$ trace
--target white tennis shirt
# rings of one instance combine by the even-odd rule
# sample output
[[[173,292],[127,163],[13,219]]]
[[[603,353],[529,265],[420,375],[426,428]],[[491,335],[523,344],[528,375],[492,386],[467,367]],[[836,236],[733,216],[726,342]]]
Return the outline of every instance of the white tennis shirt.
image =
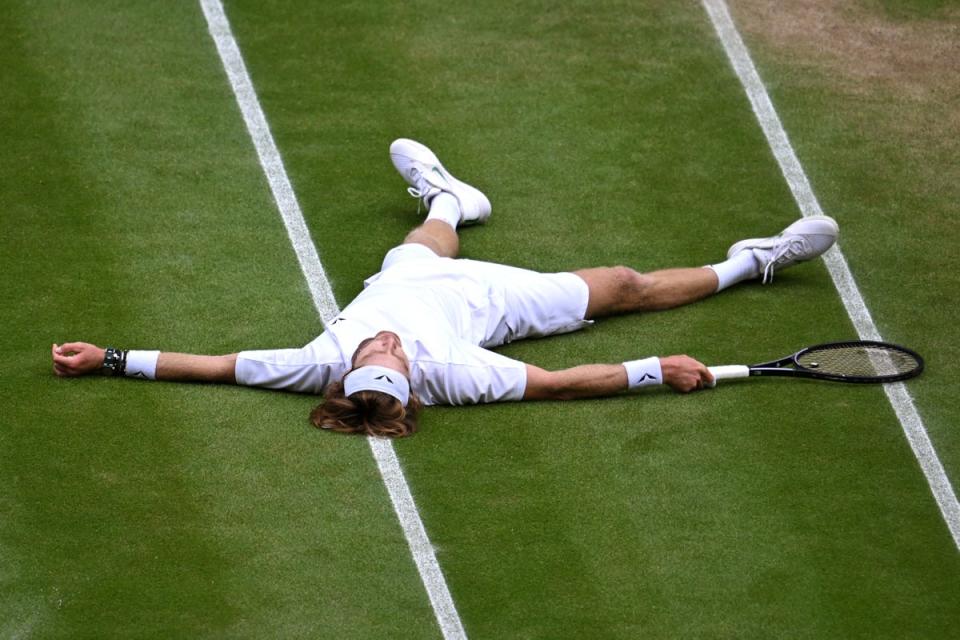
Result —
[[[472,260],[441,258],[421,244],[406,244],[387,252],[381,272],[365,280],[363,292],[329,323],[324,333],[301,349],[245,351],[238,354],[235,373],[238,384],[320,394],[328,383],[341,379],[350,368],[352,357],[360,342],[384,330],[396,333],[411,364],[411,390],[426,404],[456,405],[521,400],[526,388],[526,364],[488,350],[515,339],[576,331],[591,322],[584,320],[590,293],[584,280],[571,273],[544,274],[509,266]]]
[[[320,394],[328,383],[338,380],[349,370],[351,359],[360,342],[384,329],[398,334],[411,366],[411,388],[425,404],[445,404],[458,405],[523,399],[526,382],[525,364],[483,348],[501,344],[511,338],[503,289],[488,277],[488,272],[470,266],[487,264],[434,257],[407,259],[368,279],[363,292],[329,323],[324,333],[301,349],[243,351],[238,356],[235,375],[239,384]]]

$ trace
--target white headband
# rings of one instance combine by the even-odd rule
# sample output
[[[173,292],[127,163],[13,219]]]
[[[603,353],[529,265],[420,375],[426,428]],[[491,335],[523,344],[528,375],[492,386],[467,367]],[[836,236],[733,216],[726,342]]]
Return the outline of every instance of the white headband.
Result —
[[[373,365],[369,365],[355,369],[344,377],[343,382],[345,396],[349,397],[355,393],[366,390],[383,392],[399,400],[405,407],[409,399],[409,381],[404,375],[393,369]]]

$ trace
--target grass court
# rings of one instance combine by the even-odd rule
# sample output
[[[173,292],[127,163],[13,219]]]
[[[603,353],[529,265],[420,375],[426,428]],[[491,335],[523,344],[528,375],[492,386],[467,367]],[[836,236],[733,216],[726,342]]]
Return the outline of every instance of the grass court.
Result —
[[[0,3],[0,141],[2,293],[0,478],[0,638],[438,638],[441,632],[366,439],[317,432],[306,419],[317,398],[241,388],[52,376],[49,345],[76,339],[127,348],[209,353],[304,345],[323,329],[198,2],[10,2]],[[428,409],[416,437],[393,443],[466,634],[473,638],[946,638],[960,629],[960,554],[882,388],[778,379],[743,381],[685,397],[657,389],[605,400]],[[431,145],[453,173],[486,191],[494,206],[489,224],[462,232],[462,255],[546,271],[626,263],[640,270],[715,263],[737,239],[775,233],[801,215],[701,3],[602,0],[557,2],[229,2],[224,6],[336,299],[344,306],[420,216],[386,155],[391,139],[408,136]],[[842,228],[839,244],[881,335],[925,354],[928,370],[907,386],[949,480],[960,479],[960,346],[955,318],[958,259],[960,13],[946,0],[860,0],[849,3],[731,0],[730,9],[820,203]],[[772,287],[749,284],[680,310],[605,320],[577,334],[508,345],[502,353],[547,368],[685,352],[710,364],[753,363],[856,334],[822,260],[778,274]]]

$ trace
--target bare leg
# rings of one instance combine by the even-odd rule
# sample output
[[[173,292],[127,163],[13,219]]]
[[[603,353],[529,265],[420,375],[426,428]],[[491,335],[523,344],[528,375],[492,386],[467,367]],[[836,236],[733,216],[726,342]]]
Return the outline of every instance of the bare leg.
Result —
[[[422,244],[441,257],[457,257],[459,249],[459,238],[455,229],[445,222],[435,219],[428,219],[420,226],[411,231],[404,240],[404,244]]]
[[[719,280],[715,272],[708,268],[683,268],[662,270],[649,273],[640,273],[628,267],[619,266],[579,270],[574,273],[585,281],[589,288],[589,300],[586,315],[587,319],[611,315],[641,311],[662,310],[687,304],[704,298],[716,292]]]

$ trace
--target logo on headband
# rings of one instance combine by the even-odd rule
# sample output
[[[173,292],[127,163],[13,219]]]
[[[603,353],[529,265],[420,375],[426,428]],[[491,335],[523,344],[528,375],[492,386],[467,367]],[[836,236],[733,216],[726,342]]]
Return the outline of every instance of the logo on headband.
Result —
[[[405,407],[408,402],[410,387],[408,379],[395,370],[375,365],[368,365],[353,370],[343,378],[344,392],[347,397],[361,391],[376,391],[385,393],[399,400]],[[396,383],[393,378],[397,378]]]

